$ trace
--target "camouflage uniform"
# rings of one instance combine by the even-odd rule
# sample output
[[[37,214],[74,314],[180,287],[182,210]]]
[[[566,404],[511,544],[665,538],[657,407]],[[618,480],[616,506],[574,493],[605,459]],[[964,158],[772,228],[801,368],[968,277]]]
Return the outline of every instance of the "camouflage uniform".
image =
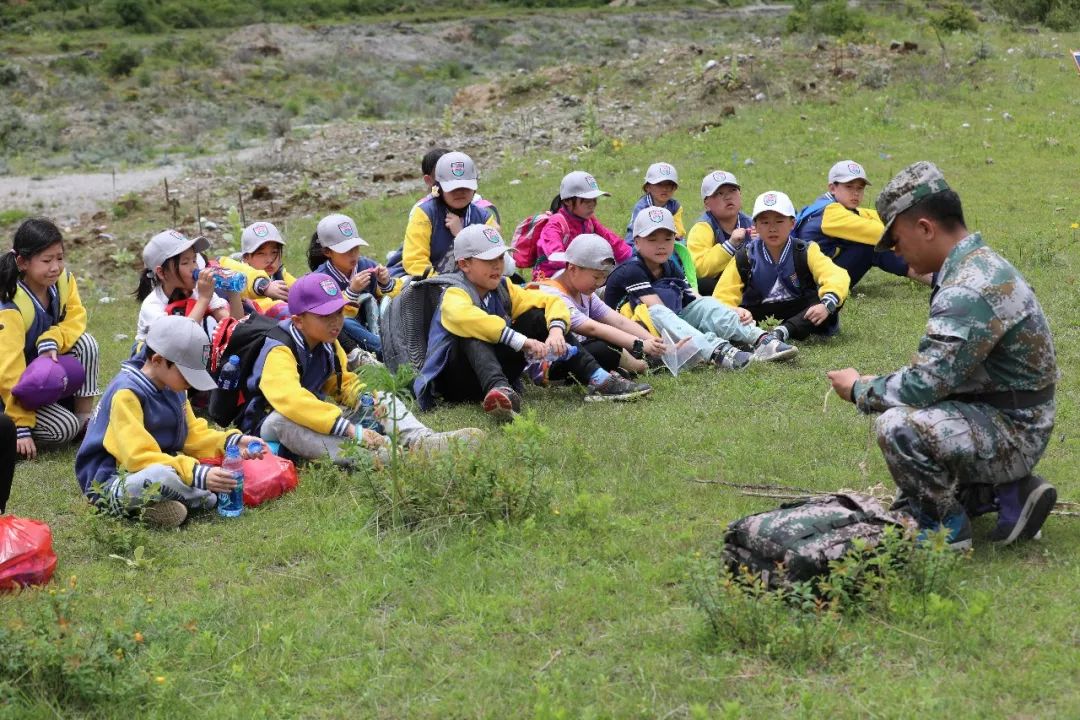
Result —
[[[1053,428],[1055,413],[1053,388],[1058,375],[1050,327],[1033,292],[1015,268],[985,244],[978,232],[963,239],[950,251],[937,276],[926,332],[910,365],[890,374],[854,383],[852,397],[861,412],[882,412],[875,425],[879,444],[896,485],[907,496],[918,499],[923,509],[942,517],[956,509],[958,487],[974,483],[1000,484],[1018,480],[1031,472],[1045,450]],[[900,191],[927,194],[947,187],[941,178],[939,187],[909,179],[906,189],[901,178]],[[896,206],[897,196],[887,186],[877,203]]]

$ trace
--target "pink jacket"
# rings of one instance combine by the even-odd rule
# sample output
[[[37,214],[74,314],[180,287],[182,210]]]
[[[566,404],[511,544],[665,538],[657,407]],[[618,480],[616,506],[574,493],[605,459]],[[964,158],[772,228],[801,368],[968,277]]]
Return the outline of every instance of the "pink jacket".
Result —
[[[594,218],[583,220],[572,214],[564,207],[551,217],[542,230],[537,243],[537,255],[540,260],[534,272],[534,277],[552,277],[555,273],[564,268],[565,263],[548,261],[548,257],[555,253],[564,251],[574,237],[590,233],[599,235],[609,242],[612,248],[615,260],[618,265],[631,257],[632,249],[621,236],[611,231]]]

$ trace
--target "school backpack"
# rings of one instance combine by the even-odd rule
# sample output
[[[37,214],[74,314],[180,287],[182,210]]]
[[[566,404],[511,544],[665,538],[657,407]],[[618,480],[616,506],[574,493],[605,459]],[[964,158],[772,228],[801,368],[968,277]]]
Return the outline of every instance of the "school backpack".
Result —
[[[778,509],[748,516],[730,523],[726,532],[722,556],[724,565],[735,574],[743,567],[759,575],[767,587],[775,589],[828,573],[830,562],[841,558],[852,548],[854,540],[862,540],[871,548],[882,541],[886,527],[892,526],[902,530],[913,529],[917,523],[906,513],[887,510],[875,497],[857,493],[836,493],[826,495],[803,498],[784,504]]]
[[[221,371],[230,356],[236,355],[239,359],[239,382],[237,388],[230,390],[216,388],[210,392],[209,415],[214,422],[223,427],[231,426],[239,417],[250,398],[245,396],[244,389],[252,374],[265,340],[271,338],[287,346],[295,353],[297,349],[291,334],[279,326],[279,321],[265,315],[254,313],[241,319],[227,318],[218,324],[211,342],[211,350],[208,369],[215,381],[219,380]],[[342,377],[342,370],[335,352],[334,359],[334,368],[340,388]],[[297,363],[298,373],[302,369],[298,358]]]
[[[402,365],[410,365],[418,372],[426,360],[429,334],[432,320],[440,304],[443,294],[448,287],[458,287],[466,291],[479,304],[475,290],[456,271],[414,281],[405,286],[397,296],[392,299],[380,317],[380,334],[382,342],[382,363],[393,373]],[[504,307],[509,308],[511,304],[505,282],[500,282],[497,292]]]
[[[541,233],[553,215],[552,211],[545,211],[525,218],[514,229],[511,242],[512,256],[516,266],[520,269],[532,268],[538,263],[537,249],[538,241]]]

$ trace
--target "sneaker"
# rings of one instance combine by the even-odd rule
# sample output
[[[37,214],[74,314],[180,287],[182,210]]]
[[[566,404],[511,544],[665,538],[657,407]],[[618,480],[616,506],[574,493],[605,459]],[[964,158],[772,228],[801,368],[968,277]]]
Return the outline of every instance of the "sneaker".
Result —
[[[146,504],[140,513],[141,520],[149,526],[161,529],[173,529],[179,527],[187,517],[188,513],[187,507],[182,503],[176,500],[161,500]]]
[[[730,343],[726,343],[715,350],[711,361],[720,369],[729,370],[738,370],[746,368],[754,357],[748,352],[740,350]]]
[[[915,541],[920,545],[928,541],[928,535],[933,532],[947,531],[946,542],[949,548],[958,551],[970,550],[972,546],[972,528],[970,520],[965,512],[960,509],[951,513],[941,520],[931,520],[925,514],[918,512],[913,513],[919,524],[920,531]]]
[[[999,503],[998,523],[987,538],[991,541],[1006,546],[1019,539],[1034,539],[1039,533],[1042,526],[1056,503],[1057,495],[1056,488],[1037,475],[1029,475],[1016,481],[998,486],[996,492]]]
[[[347,356],[347,369],[352,372],[356,371],[360,367],[366,365],[377,365],[381,364],[378,360],[376,355],[359,347],[352,350]]]
[[[447,451],[453,442],[457,442],[464,446],[471,447],[477,446],[486,434],[478,428],[462,428],[457,430],[445,432],[433,432],[420,438],[409,449],[414,452],[424,452],[437,453]]]
[[[651,386],[646,384],[632,382],[612,372],[607,379],[598,385],[591,385],[584,399],[587,402],[622,401],[626,401],[647,395],[652,392]]]
[[[762,362],[783,360],[792,357],[798,353],[798,349],[794,346],[790,345],[778,338],[775,334],[770,332],[762,335],[758,340],[754,347],[752,358],[756,361]]]
[[[505,422],[512,420],[520,410],[521,404],[521,398],[515,391],[507,387],[492,388],[485,396],[482,405],[484,412],[498,421]]]

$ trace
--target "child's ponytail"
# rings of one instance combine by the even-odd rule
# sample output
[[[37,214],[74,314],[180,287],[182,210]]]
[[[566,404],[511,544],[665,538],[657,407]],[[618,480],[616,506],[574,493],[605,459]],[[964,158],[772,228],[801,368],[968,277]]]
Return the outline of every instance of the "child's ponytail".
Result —
[[[324,249],[319,240],[317,231],[312,235],[307,253],[307,263],[310,270],[313,271],[326,260]]]
[[[147,268],[140,273],[139,278],[139,283],[136,289],[132,294],[140,303],[150,295],[157,283],[157,279],[152,269]]]
[[[63,244],[62,235],[58,227],[49,220],[41,218],[31,218],[24,221],[15,232],[13,240],[13,247],[0,258],[0,302],[11,302],[14,297],[20,275],[17,262],[17,257],[29,259],[58,243]]]
[[[556,194],[549,208],[551,213],[556,213],[562,208],[563,204],[563,200],[561,194]]]

